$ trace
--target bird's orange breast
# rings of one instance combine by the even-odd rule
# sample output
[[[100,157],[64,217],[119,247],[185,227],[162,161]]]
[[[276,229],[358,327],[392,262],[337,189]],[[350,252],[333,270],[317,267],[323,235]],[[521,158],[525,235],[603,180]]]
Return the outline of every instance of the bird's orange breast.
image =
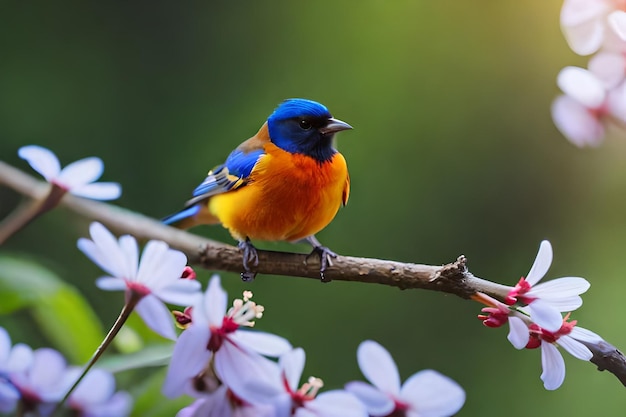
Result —
[[[295,241],[315,234],[329,224],[335,216],[341,204],[347,200],[349,189],[349,180],[346,162],[341,153],[336,153],[331,160],[321,163],[308,156],[290,153],[279,148],[272,143],[266,143],[264,147],[265,155],[260,158],[250,175],[248,184],[236,190],[213,196],[208,203],[209,212],[216,217],[231,233],[237,239],[241,240],[246,238],[273,241]]]

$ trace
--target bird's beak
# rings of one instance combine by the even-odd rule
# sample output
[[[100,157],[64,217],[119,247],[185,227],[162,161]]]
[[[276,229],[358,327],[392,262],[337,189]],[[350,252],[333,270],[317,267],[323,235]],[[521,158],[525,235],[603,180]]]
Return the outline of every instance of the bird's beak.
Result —
[[[330,134],[338,132],[344,130],[348,130],[353,128],[349,124],[340,120],[333,118],[329,118],[327,124],[323,127],[319,128],[319,131],[323,134]]]

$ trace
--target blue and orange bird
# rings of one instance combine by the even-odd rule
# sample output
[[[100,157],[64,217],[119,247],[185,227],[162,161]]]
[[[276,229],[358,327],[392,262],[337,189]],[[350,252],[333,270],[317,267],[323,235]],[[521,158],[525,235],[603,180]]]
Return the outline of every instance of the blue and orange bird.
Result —
[[[289,99],[280,104],[254,136],[240,144],[228,157],[224,163],[211,170],[206,178],[193,192],[193,198],[187,202],[184,209],[164,219],[165,224],[186,228],[201,224],[222,224],[239,243],[239,247],[243,252],[243,280],[250,280],[255,276],[249,267],[258,265],[258,254],[251,240],[296,242],[304,239],[314,247],[311,254],[316,253],[320,255],[320,272],[323,282],[325,270],[330,263],[330,258],[338,256],[319,242],[315,235],[332,221],[341,206],[347,204],[350,188],[350,181],[345,158],[332,146],[335,133],[352,128],[349,124],[334,118],[325,106],[314,101],[303,99]]]

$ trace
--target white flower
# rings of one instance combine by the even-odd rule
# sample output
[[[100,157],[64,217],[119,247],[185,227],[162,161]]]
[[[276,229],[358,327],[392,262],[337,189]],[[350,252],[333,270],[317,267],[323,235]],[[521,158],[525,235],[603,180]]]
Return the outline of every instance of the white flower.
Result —
[[[157,333],[169,339],[176,339],[172,315],[164,303],[170,303],[183,306],[192,305],[200,296],[200,285],[196,280],[180,279],[187,260],[182,252],[170,249],[167,244],[161,241],[150,241],[146,244],[140,262],[138,246],[134,237],[127,235],[121,236],[118,241],[102,224],[95,222],[90,225],[91,240],[84,238],[79,239],[78,248],[94,262],[110,275],[97,279],[97,287],[106,290],[125,290],[128,297],[141,297],[135,309],[149,327]]]
[[[376,417],[390,415],[393,411],[404,412],[407,417],[439,417],[450,416],[458,412],[465,402],[465,392],[455,381],[433,370],[425,370],[417,373],[408,378],[401,387],[397,366],[388,351],[376,342],[368,340],[361,343],[357,351],[357,357],[360,369],[366,378],[372,385],[358,381],[347,383],[346,389],[356,395],[367,408],[369,415]]]
[[[578,147],[589,146],[598,146],[605,137],[604,117],[608,112],[606,105],[607,91],[603,83],[591,72],[582,68],[574,67],[565,67],[559,74],[557,78],[557,84],[565,94],[557,98],[552,105],[552,114],[555,125],[564,136]]]
[[[53,152],[45,148],[34,145],[20,147],[18,154],[21,158],[26,160],[34,170],[41,174],[47,181],[77,196],[100,200],[110,200],[118,198],[121,194],[121,187],[118,183],[106,182],[95,182],[102,174],[104,168],[102,160],[96,157],[85,158],[72,163],[61,169],[59,161]]]
[[[580,55],[588,55],[595,52],[610,41],[610,37],[613,31],[619,35],[623,26],[622,17],[613,17],[619,6],[619,2],[615,0],[565,0],[561,12],[561,26],[568,44],[573,51]],[[610,22],[611,29],[608,28]]]
[[[91,369],[70,396],[68,400],[68,406],[80,417],[124,417],[130,414],[133,401],[129,393],[122,391],[115,392],[115,380],[112,374],[101,369]],[[72,367],[66,371],[64,378],[68,385],[71,386],[73,382],[77,380],[82,371],[80,368]]]
[[[509,339],[516,349],[541,347],[542,372],[541,378],[547,390],[555,390],[561,386],[565,377],[565,363],[557,347],[559,346],[578,359],[588,361],[593,357],[592,352],[581,342],[598,343],[603,340],[600,336],[586,329],[576,326],[576,321],[567,322],[568,316],[563,320],[562,325],[557,331],[553,332],[548,331],[533,323],[528,324],[523,318],[511,316],[509,320],[511,328]]]
[[[219,379],[224,384],[243,400],[248,401],[242,394],[243,388],[250,381],[259,378],[278,380],[279,374],[276,364],[263,356],[276,357],[291,349],[289,342],[280,337],[267,333],[241,329],[254,325],[253,319],[261,317],[264,308],[250,301],[251,293],[246,292],[243,300],[238,299],[233,302],[233,307],[227,310],[227,293],[221,288],[219,276],[213,276],[205,294],[191,309],[191,324],[183,332],[176,343],[162,392],[169,397],[176,397],[184,393],[198,396],[198,390],[196,385],[214,372]]]
[[[546,330],[554,332],[560,329],[562,324],[562,317],[561,312],[567,312],[574,311],[582,305],[582,299],[580,295],[589,289],[590,285],[588,281],[579,277],[565,277],[552,280],[541,284],[537,284],[545,275],[552,262],[552,248],[548,240],[543,240],[541,244],[536,258],[526,278],[522,278],[506,298],[505,301],[510,305],[518,301],[528,305],[527,309],[533,322]]]

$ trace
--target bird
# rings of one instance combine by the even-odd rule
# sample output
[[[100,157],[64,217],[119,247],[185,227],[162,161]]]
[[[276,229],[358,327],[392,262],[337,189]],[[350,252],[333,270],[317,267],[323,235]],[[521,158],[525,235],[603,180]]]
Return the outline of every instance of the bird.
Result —
[[[347,204],[350,192],[350,179],[345,158],[333,145],[336,132],[352,129],[349,124],[333,117],[327,107],[315,101],[301,98],[284,100],[271,114],[255,135],[243,142],[229,154],[225,161],[208,172],[207,176],[195,189],[183,209],[163,219],[163,223],[185,229],[201,224],[220,224],[228,230],[243,254],[242,280],[250,281],[256,277],[250,266],[258,266],[258,254],[252,240],[297,242],[304,240],[311,244],[313,249],[310,255],[319,254],[321,280],[326,283],[325,271],[337,254],[321,244],[315,235],[333,220],[340,207]]]

